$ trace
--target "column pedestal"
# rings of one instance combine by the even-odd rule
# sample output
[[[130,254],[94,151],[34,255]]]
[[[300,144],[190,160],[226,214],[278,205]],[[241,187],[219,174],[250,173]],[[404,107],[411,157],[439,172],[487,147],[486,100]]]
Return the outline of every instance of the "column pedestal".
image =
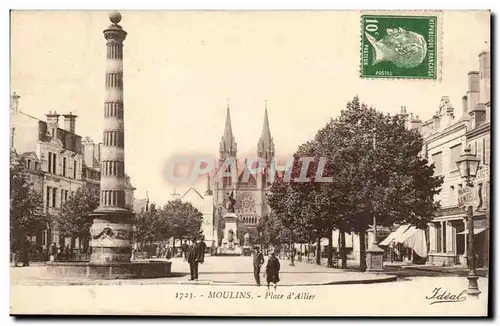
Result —
[[[90,263],[103,264],[118,262],[130,262],[132,253],[132,248],[133,226],[132,224],[134,213],[125,209],[115,208],[100,208],[89,215],[94,220],[90,230],[91,236],[91,252]]]

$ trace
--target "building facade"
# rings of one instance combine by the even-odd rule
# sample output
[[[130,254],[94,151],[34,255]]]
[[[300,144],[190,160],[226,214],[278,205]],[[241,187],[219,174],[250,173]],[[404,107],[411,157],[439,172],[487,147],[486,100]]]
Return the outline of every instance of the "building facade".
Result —
[[[238,217],[240,225],[248,227],[256,227],[259,222],[261,217],[269,214],[270,208],[266,199],[271,186],[271,182],[266,173],[254,174],[249,171],[246,162],[232,175],[236,177],[227,177],[217,178],[213,183],[213,187],[214,225],[215,230],[219,228],[219,223],[222,219],[224,202],[232,193],[235,199],[235,212]],[[232,130],[229,106],[227,112],[224,132],[219,145],[219,168],[223,167],[223,162],[227,159],[232,159],[237,160],[237,145]],[[274,142],[270,130],[267,110],[267,106],[265,109],[264,122],[261,136],[257,144],[257,157],[264,160],[268,166],[275,155]],[[226,172],[232,172],[227,169]]]
[[[77,116],[71,113],[62,115],[64,124],[60,124],[61,115],[56,112],[48,112],[45,122],[20,110],[19,102],[20,96],[14,93],[11,97],[11,114],[10,147],[23,160],[30,175],[35,188],[43,197],[44,209],[45,213],[55,216],[60,212],[62,206],[79,187],[86,187],[99,191],[100,173],[100,144],[95,144],[89,137],[83,138],[75,132]],[[31,240],[35,243],[45,249],[53,242],[61,246],[71,245],[75,247],[79,246],[78,238],[72,243],[72,239],[63,237],[56,223],[51,223],[47,230],[36,236]],[[130,178],[127,175],[126,197],[128,206],[133,207],[133,193],[135,189],[130,182]]]
[[[479,71],[472,71],[468,73],[468,87],[467,94],[463,96],[461,110],[455,110],[448,97],[442,97],[437,113],[431,119],[422,124],[421,131],[425,142],[423,154],[429,161],[435,165],[435,175],[443,176],[444,180],[441,192],[434,200],[440,201],[441,207],[429,227],[429,251],[428,264],[444,266],[457,265],[467,265],[467,222],[465,218],[466,211],[464,206],[459,205],[459,194],[466,185],[459,173],[456,163],[466,147],[470,145],[473,153],[481,160],[480,169],[474,183],[473,194],[479,199],[474,211],[474,230],[476,242],[476,253],[479,258],[479,265],[487,265],[489,248],[489,231],[490,139],[490,52],[482,52],[479,57]]]

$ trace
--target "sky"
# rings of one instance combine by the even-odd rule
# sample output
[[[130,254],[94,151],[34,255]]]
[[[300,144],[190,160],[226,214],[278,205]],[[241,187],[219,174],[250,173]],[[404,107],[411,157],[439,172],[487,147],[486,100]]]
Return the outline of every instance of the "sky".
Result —
[[[444,11],[440,18],[439,40],[441,74],[439,80],[373,80],[359,78],[360,56],[360,11],[347,11],[121,11],[123,18],[120,24],[128,33],[124,46],[124,86],[126,171],[136,189],[135,198],[144,198],[147,191],[151,200],[161,204],[170,200],[174,187],[179,194],[193,186],[203,193],[206,183],[175,185],[167,180],[164,167],[175,154],[191,157],[202,155],[218,156],[219,144],[224,128],[227,103],[230,107],[233,133],[237,141],[239,158],[255,156],[257,143],[262,131],[265,102],[268,108],[269,121],[278,156],[287,156],[294,152],[298,145],[309,140],[357,94],[364,103],[393,115],[404,105],[423,120],[429,119],[437,110],[441,96],[449,96],[457,112],[461,112],[461,98],[467,90],[467,72],[478,69],[478,56],[481,51],[489,49],[490,31],[490,13],[486,11]],[[20,109],[43,120],[50,109],[62,114],[69,112],[78,115],[75,132],[99,142],[102,138],[105,60],[106,48],[102,30],[110,24],[107,11],[13,11],[11,15],[11,91],[20,95]]]

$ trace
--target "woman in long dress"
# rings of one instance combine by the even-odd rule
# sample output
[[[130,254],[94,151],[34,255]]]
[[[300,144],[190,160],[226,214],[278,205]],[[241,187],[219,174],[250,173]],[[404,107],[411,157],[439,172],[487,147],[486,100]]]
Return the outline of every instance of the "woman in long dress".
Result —
[[[275,255],[274,251],[271,251],[269,255],[269,259],[268,259],[266,267],[267,280],[267,284],[268,290],[272,282],[274,285],[275,290],[279,281],[280,281],[279,276],[280,264],[278,259]]]

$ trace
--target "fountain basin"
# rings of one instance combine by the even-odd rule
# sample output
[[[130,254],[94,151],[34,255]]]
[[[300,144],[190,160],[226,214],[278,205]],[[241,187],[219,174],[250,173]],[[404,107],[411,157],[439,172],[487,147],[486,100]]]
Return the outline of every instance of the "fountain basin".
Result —
[[[90,279],[119,279],[142,278],[154,278],[169,277],[171,274],[171,267],[172,263],[169,261],[158,261],[150,260],[148,261],[114,262],[102,263],[96,263],[85,261],[73,261],[63,262],[59,261],[51,262],[46,262],[47,274],[54,277],[72,277]]]

